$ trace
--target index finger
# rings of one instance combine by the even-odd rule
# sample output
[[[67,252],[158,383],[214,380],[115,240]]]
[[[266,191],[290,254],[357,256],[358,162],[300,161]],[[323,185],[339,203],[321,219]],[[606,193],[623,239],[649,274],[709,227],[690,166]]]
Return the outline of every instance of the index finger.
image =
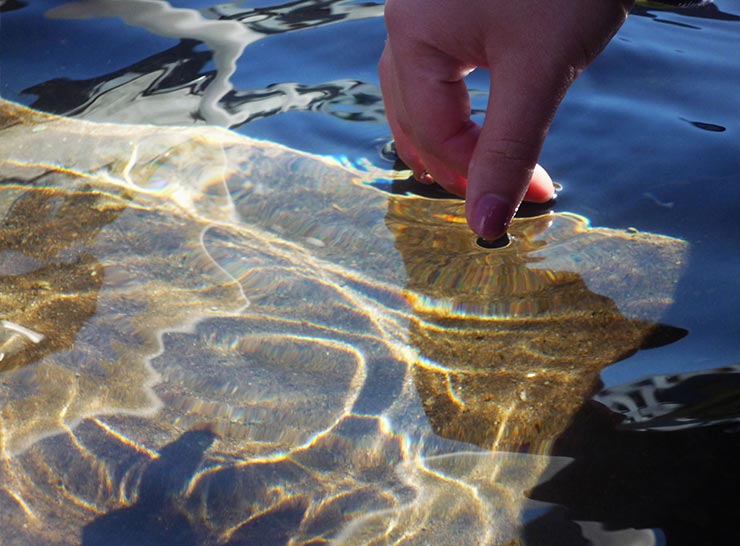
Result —
[[[537,69],[533,66],[523,66],[509,63],[495,68],[491,73],[491,87],[486,118],[470,163],[466,200],[466,213],[470,227],[484,239],[494,239],[504,234],[511,220],[524,197],[534,174],[538,177],[547,176],[542,170],[535,173],[538,157],[556,110],[573,78],[567,70]],[[552,196],[552,184],[538,178],[532,188],[542,194],[535,197],[544,200]]]

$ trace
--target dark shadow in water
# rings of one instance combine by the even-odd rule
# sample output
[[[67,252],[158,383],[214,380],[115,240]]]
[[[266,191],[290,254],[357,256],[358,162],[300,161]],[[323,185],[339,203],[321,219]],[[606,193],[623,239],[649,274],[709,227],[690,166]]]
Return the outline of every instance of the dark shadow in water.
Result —
[[[726,127],[716,124],[705,122],[698,121],[694,121],[681,117],[680,116],[681,121],[684,121],[697,128],[700,129],[711,132],[726,132]]]
[[[308,499],[301,497],[297,497],[273,508],[263,515],[252,519],[238,528],[224,546],[283,546],[288,544],[290,540],[297,532],[304,518],[309,505]]]
[[[431,184],[424,184],[419,182],[412,177],[405,179],[398,179],[387,182],[382,180],[373,182],[373,186],[384,191],[397,195],[416,195],[422,197],[433,199],[461,199],[435,183]],[[553,211],[557,200],[556,198],[544,203],[538,203],[526,202],[522,203],[516,213],[516,218],[528,218],[545,214]],[[394,170],[399,171],[403,171],[409,169],[400,161],[394,165]]]
[[[23,1],[17,0],[7,0],[0,3],[0,12],[7,12],[24,8],[29,4]]]
[[[533,546],[554,546],[580,544],[571,540],[576,521],[599,522],[605,530],[640,529],[660,529],[667,546],[734,545],[737,538],[738,494],[740,483],[736,470],[740,454],[740,429],[736,423],[700,426],[671,431],[650,430],[634,431],[619,427],[619,417],[596,402],[589,402],[576,413],[570,425],[554,444],[552,454],[574,458],[573,462],[547,482],[536,486],[529,496],[533,499],[556,504],[561,507],[528,525],[525,532],[526,544]],[[737,418],[740,393],[736,376],[719,397],[735,400],[726,410]]]
[[[364,438],[376,442],[379,432],[377,418],[354,417],[345,418],[331,433],[317,439],[310,449],[298,450],[289,456],[269,461],[254,461],[241,465],[226,465],[203,476],[193,488],[186,502],[189,513],[198,514],[199,519],[192,524],[200,526],[199,543],[229,546],[286,546],[290,544],[316,545],[329,543],[343,527],[359,515],[388,507],[386,493],[376,482],[391,478],[395,471],[395,463],[400,457],[400,445],[396,442],[389,443],[378,457],[356,467],[357,451]],[[325,496],[312,494],[312,489],[329,490],[337,476],[356,482],[354,488],[341,494]]]
[[[461,198],[449,192],[437,183],[425,184],[416,180],[412,175],[405,179],[394,179],[390,180],[380,179],[373,181],[371,185],[383,191],[396,195],[410,196],[415,195],[431,199],[450,199],[463,201]],[[528,218],[553,212],[557,199],[557,194],[553,199],[544,203],[523,202],[516,213],[516,218]],[[381,158],[387,162],[393,164],[393,170],[397,172],[410,171],[409,167],[398,157],[394,140],[390,140],[383,145],[379,151]]]
[[[182,500],[182,494],[201,464],[205,452],[211,445],[217,436],[208,428],[187,431],[176,440],[161,449],[158,457],[149,464],[141,479],[136,504],[98,517],[83,529],[82,546],[191,546],[196,544],[196,535],[184,510],[180,510],[178,501]]]

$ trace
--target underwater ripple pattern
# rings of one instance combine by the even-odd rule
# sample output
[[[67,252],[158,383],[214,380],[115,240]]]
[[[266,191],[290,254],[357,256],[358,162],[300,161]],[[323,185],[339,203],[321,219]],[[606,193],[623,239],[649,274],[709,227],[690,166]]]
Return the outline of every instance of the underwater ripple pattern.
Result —
[[[6,330],[3,335],[20,341],[1,371],[0,508],[3,538],[9,544],[261,544],[513,544],[520,543],[525,492],[565,462],[547,455],[547,445],[598,384],[598,370],[639,347],[671,296],[686,251],[684,242],[660,236],[592,228],[577,215],[552,215],[514,223],[512,245],[499,254],[477,248],[465,225],[460,203],[387,196],[364,183],[384,173],[352,171],[334,162],[216,130],[105,125],[53,118],[3,102],[3,137],[0,142],[4,255],[14,261],[1,281],[15,288],[0,299],[4,315],[35,285],[32,312],[8,316],[16,323],[51,340],[44,346]],[[618,265],[630,279],[606,296],[591,292],[587,272]],[[53,284],[71,266],[83,267],[83,286]],[[664,274],[658,278],[637,267],[646,252],[656,257]],[[578,363],[563,356],[584,324],[599,325],[581,335]],[[536,409],[551,405],[566,418],[543,427]],[[54,308],[61,302],[83,307],[76,323]],[[616,325],[627,334],[609,345],[601,334]],[[38,210],[43,228],[21,225],[29,210]],[[573,258],[564,262],[547,253],[552,248]],[[78,293],[94,295],[86,308]],[[463,272],[454,265],[475,264]]]

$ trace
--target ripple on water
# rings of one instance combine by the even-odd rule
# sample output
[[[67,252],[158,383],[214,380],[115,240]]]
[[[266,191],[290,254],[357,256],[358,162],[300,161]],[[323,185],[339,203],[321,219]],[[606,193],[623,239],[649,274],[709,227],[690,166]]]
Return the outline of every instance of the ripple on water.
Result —
[[[480,248],[466,226],[460,202],[386,195],[361,182],[379,173],[353,171],[333,162],[218,130],[103,125],[49,118],[5,103],[3,109],[23,122],[5,130],[0,143],[0,174],[16,181],[0,197],[58,213],[39,216],[28,230],[5,223],[9,241],[26,232],[48,246],[9,244],[7,251],[24,253],[53,268],[95,263],[96,280],[58,287],[46,279],[32,290],[8,291],[12,299],[32,297],[30,309],[58,309],[40,314],[53,328],[30,312],[13,315],[13,322],[67,345],[41,345],[37,356],[2,372],[0,503],[6,531],[51,544],[65,544],[81,533],[90,542],[132,526],[144,535],[236,545],[258,536],[293,537],[300,542],[392,543],[406,539],[432,544],[517,541],[525,493],[556,460],[541,454],[597,385],[599,369],[640,348],[672,294],[686,249],[685,242],[655,235],[594,228],[575,214],[550,214],[513,222],[511,245],[493,252]],[[64,320],[68,305],[81,305],[91,296],[80,321]],[[2,278],[6,283],[44,271],[45,266]],[[13,312],[12,300],[1,300],[4,312]],[[527,450],[533,454],[502,453],[496,449]],[[645,263],[663,272],[652,276]],[[148,180],[172,180],[166,187]],[[375,399],[377,390],[394,394]]]

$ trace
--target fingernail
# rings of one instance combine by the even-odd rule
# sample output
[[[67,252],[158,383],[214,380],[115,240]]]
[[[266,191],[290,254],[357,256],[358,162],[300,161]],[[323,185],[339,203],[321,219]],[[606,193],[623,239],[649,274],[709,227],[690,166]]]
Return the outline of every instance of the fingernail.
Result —
[[[474,203],[473,208],[471,222],[471,228],[485,240],[490,241],[497,239],[506,232],[511,222],[515,209],[512,204],[502,199],[498,196],[494,194],[484,194]]]
[[[430,174],[427,170],[425,170],[418,174],[414,173],[414,178],[419,182],[423,184],[427,184],[428,185],[434,183],[434,180]]]

